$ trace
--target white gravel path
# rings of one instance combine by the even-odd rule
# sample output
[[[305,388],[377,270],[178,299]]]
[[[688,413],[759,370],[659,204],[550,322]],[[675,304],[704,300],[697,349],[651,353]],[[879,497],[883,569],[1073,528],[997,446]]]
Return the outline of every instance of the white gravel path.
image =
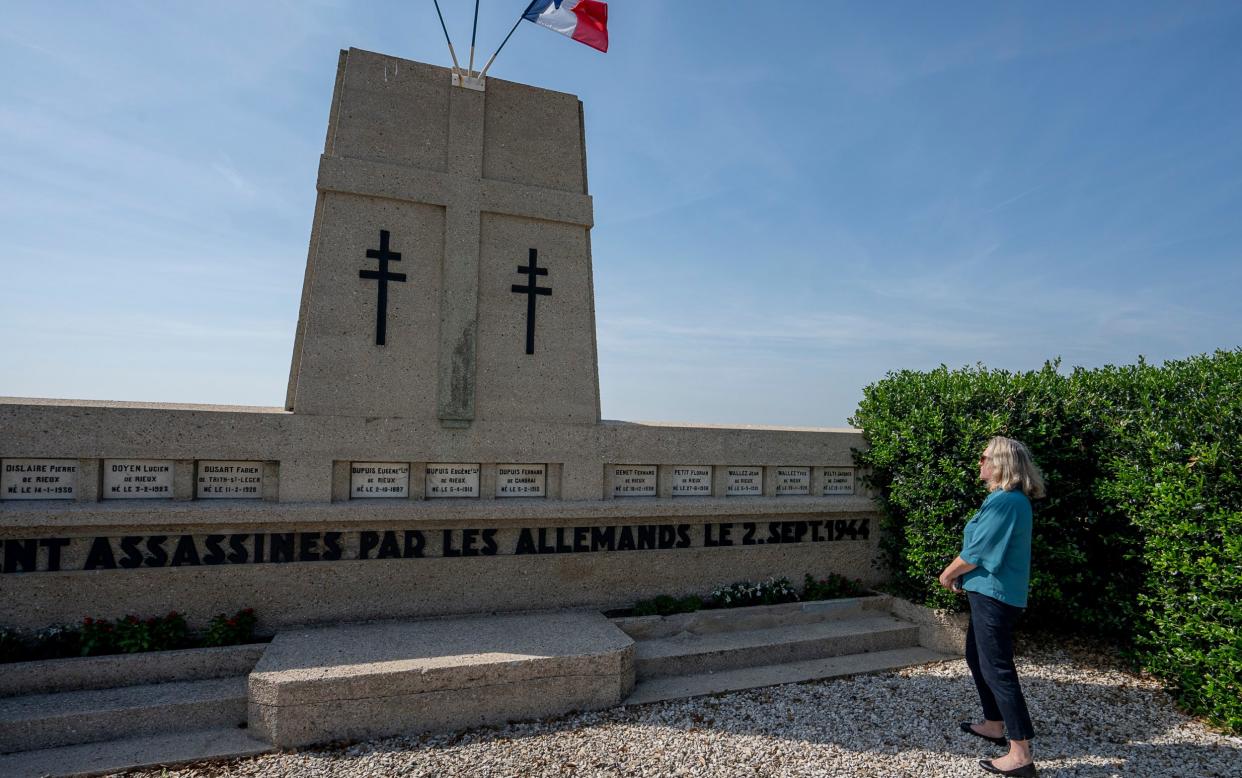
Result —
[[[291,778],[333,776],[414,776],[499,778],[518,776],[983,776],[976,760],[1000,755],[1004,750],[957,732],[957,721],[976,717],[977,702],[964,660],[959,660],[883,674],[784,686],[682,701],[644,705],[435,737],[386,739],[343,748],[280,753],[224,763],[204,763],[170,770],[130,773],[150,777],[251,776]],[[1119,670],[1082,649],[1044,649],[1027,647],[1018,665],[1037,730],[1035,754],[1040,776],[1167,776],[1179,778],[1242,776],[1242,738],[1225,736],[1178,712],[1157,683]]]

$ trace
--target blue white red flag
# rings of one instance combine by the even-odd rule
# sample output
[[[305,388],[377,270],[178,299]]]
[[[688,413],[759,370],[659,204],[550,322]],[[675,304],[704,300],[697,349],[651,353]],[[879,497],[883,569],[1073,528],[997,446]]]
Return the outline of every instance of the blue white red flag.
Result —
[[[524,19],[569,37],[603,52],[608,50],[607,15],[607,4],[598,0],[533,0],[523,14]]]

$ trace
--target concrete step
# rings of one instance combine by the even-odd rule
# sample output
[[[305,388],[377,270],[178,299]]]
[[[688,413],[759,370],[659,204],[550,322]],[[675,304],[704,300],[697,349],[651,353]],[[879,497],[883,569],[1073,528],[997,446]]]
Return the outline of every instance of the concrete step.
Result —
[[[726,609],[703,610],[690,613],[666,616],[624,617],[613,620],[616,625],[636,640],[644,640],[671,637],[684,633],[700,635],[721,632],[744,631],[852,618],[862,615],[888,612],[892,598],[886,594],[865,597],[790,603],[776,605]]]
[[[624,704],[629,705],[715,694],[774,685],[880,672],[921,664],[958,659],[959,657],[920,647],[911,647],[796,662],[659,678],[639,682]]]
[[[244,757],[275,751],[275,747],[255,738],[242,729],[229,727],[82,744],[0,755],[0,776],[7,778],[34,778],[38,776],[83,776],[209,760]]]
[[[230,678],[175,682],[116,688],[32,695],[5,699],[0,707],[0,753],[37,750],[128,737],[239,726],[247,721],[247,677],[238,676]]]
[[[638,680],[786,663],[874,651],[918,646],[918,627],[887,615],[869,614],[845,619],[735,632],[722,632],[638,641],[635,646],[635,671]]]

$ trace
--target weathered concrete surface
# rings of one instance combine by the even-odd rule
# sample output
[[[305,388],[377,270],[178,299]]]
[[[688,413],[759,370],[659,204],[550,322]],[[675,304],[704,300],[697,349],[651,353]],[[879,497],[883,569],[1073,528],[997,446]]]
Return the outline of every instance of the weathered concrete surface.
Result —
[[[617,705],[633,687],[633,641],[598,613],[579,611],[364,624],[280,633],[250,677],[250,728],[281,747],[459,728]]]
[[[969,623],[969,613],[956,613],[928,608],[899,598],[893,598],[890,611],[898,618],[916,624],[919,628],[919,644],[931,650],[962,657],[965,653],[965,640]]]
[[[46,694],[63,691],[101,689],[182,681],[246,676],[256,664],[266,648],[266,644],[257,644],[87,657],[80,657],[6,664],[0,674],[0,698],[21,695]]]

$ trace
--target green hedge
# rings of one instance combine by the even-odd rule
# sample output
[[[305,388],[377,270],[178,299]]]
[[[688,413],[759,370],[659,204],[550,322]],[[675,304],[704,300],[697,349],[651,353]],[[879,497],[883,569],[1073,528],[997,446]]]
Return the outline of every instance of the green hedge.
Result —
[[[977,457],[990,437],[1003,434],[1026,442],[1047,478],[1049,498],[1037,502],[1029,621],[1048,627],[1108,637],[1135,647],[1136,658],[1172,685],[1184,706],[1236,731],[1242,728],[1242,487],[1237,449],[1242,443],[1242,349],[1153,366],[1147,364],[1060,373],[1056,362],[1026,374],[974,368],[895,372],[868,388],[851,423],[863,429],[869,448],[854,454],[881,506],[885,528],[882,546],[898,594],[934,607],[961,607],[963,601],[939,588],[935,576],[960,548],[962,527],[986,494],[977,477]]]

